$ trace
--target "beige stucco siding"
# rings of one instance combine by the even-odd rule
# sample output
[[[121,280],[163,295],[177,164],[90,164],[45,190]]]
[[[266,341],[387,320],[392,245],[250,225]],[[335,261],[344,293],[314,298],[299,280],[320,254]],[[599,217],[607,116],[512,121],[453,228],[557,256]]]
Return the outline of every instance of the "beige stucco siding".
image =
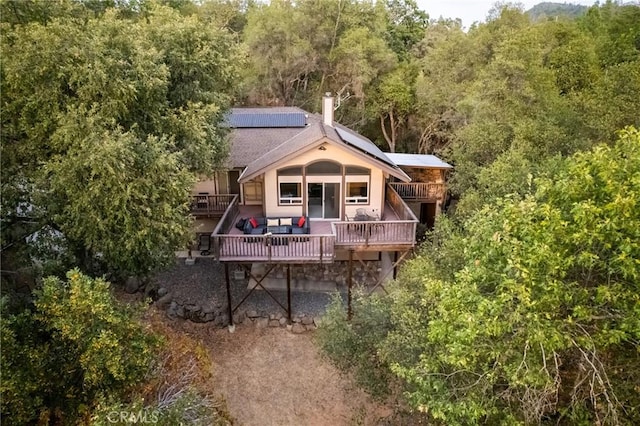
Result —
[[[214,176],[209,177],[201,176],[196,183],[192,191],[193,194],[203,193],[207,193],[211,195],[218,194],[228,194],[228,180],[226,171],[215,172]]]
[[[304,152],[297,156],[291,158],[277,167],[266,172],[264,176],[265,188],[265,196],[264,205],[267,216],[296,216],[304,214],[304,205],[278,205],[278,188],[277,169],[293,166],[304,166],[316,161],[323,160],[338,162],[344,165],[364,167],[371,170],[369,185],[369,204],[346,205],[346,211],[340,213],[343,218],[345,213],[349,216],[354,216],[357,208],[363,208],[379,214],[383,206],[385,177],[382,171],[363,159],[340,147],[328,143],[323,145],[327,149],[323,151],[316,148]],[[306,178],[307,183],[311,181],[316,182],[328,181],[340,183],[340,204],[344,204],[345,186],[342,177],[324,176],[310,176]],[[303,182],[303,193],[305,185]]]

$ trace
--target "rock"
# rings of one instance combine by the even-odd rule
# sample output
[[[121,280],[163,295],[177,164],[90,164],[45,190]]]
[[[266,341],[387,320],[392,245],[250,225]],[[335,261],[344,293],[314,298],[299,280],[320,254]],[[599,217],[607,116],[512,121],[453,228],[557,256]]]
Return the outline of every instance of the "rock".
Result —
[[[202,306],[202,312],[206,314],[215,312],[216,308],[214,304],[210,303],[204,303]]]
[[[160,287],[157,292],[158,296],[161,298],[168,294],[170,292],[164,287]]]
[[[223,327],[227,325],[228,325],[228,319],[226,315],[219,315],[214,318],[214,325],[219,327]]]
[[[274,319],[279,320],[282,318],[283,318],[283,314],[281,312],[277,312],[274,317]]]
[[[314,316],[313,321],[316,327],[319,327],[322,321],[321,317],[315,317]]]
[[[125,291],[130,294],[133,294],[137,292],[141,288],[142,284],[140,280],[136,277],[129,277],[126,282],[125,285]]]
[[[167,315],[171,318],[175,318],[177,315],[177,310],[179,305],[174,301],[171,301],[170,304],[169,308],[167,310]]]
[[[190,320],[196,323],[201,323],[205,322],[204,314],[200,313],[199,314],[195,314],[190,316]]]
[[[280,325],[280,324],[279,320],[273,319],[271,320],[270,320],[268,324],[270,328],[271,327],[279,327]]]
[[[177,317],[184,319],[185,317],[185,310],[183,306],[182,305],[178,305],[175,311]]]
[[[249,310],[248,312],[247,310],[246,316],[249,318],[254,318],[259,317],[259,315],[256,310]]]
[[[304,326],[300,323],[294,323],[291,330],[294,334],[300,334],[305,332],[306,330]]]
[[[287,319],[285,318],[280,318],[278,321],[280,325],[281,326],[285,326],[287,323]]]
[[[170,294],[165,294],[156,301],[156,306],[162,309],[166,308],[172,301],[172,295]]]
[[[202,310],[201,306],[197,305],[189,304],[184,307],[185,312],[185,316],[188,318],[193,318],[197,317],[199,312]]]
[[[309,325],[313,324],[313,319],[312,317],[304,316],[301,321],[303,325]]]
[[[255,323],[258,328],[265,328],[267,327],[269,323],[269,319],[268,318],[264,318],[260,317],[262,318],[258,318]]]
[[[292,322],[297,323],[299,323],[301,321],[300,317],[296,316],[295,315],[292,319]]]
[[[205,313],[202,315],[204,323],[205,322],[207,322],[214,321],[215,317],[215,314],[211,312],[212,313]]]
[[[305,329],[308,331],[312,331],[316,329],[316,326],[313,324],[308,324],[310,325],[305,325]]]

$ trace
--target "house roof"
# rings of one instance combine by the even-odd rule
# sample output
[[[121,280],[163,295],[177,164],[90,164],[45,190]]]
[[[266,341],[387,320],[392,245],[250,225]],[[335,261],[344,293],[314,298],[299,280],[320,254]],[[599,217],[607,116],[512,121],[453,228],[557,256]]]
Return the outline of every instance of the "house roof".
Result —
[[[320,115],[308,113],[298,107],[275,107],[271,108],[233,108],[227,123],[232,128],[231,139],[230,167],[245,168],[238,182],[245,182],[295,155],[325,143],[335,144],[357,155],[401,180],[408,182],[412,180],[398,166],[403,164],[395,162],[390,154],[385,154],[370,140],[348,128],[337,123],[332,126],[325,125]],[[451,167],[447,164],[441,161],[439,166],[425,166],[428,167]],[[304,126],[302,121],[304,116]]]
[[[387,157],[394,163],[399,166],[414,167],[444,168],[448,169],[453,167],[451,165],[443,161],[439,158],[433,155],[419,154],[388,153],[387,152]]]

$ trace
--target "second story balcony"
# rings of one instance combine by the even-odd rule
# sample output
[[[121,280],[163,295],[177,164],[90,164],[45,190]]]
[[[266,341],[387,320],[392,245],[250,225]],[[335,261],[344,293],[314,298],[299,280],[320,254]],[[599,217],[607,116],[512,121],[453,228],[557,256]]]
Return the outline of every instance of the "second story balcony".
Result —
[[[410,201],[432,201],[441,200],[445,197],[446,188],[444,183],[439,183],[411,182],[409,183],[393,182],[389,184],[398,194],[402,199]]]
[[[211,236],[213,253],[219,261],[228,262],[309,263],[329,263],[334,261],[336,250],[371,251],[403,251],[411,249],[415,246],[415,234],[418,221],[413,213],[393,188],[387,185],[385,207],[381,217],[348,218],[344,221],[326,221],[310,219],[309,233],[301,234],[281,233],[247,234],[234,226],[240,218],[256,217],[261,214],[262,206],[243,206],[238,204],[236,197],[229,205]]]

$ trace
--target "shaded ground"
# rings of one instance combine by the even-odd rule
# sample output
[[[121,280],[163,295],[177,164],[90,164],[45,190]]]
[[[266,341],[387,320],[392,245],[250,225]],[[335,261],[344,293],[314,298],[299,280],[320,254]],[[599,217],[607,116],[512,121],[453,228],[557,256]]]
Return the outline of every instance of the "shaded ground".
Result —
[[[347,377],[343,375],[327,360],[323,358],[313,340],[313,333],[295,334],[281,328],[258,328],[254,326],[238,326],[233,334],[224,329],[215,329],[205,324],[195,324],[181,321],[174,324],[188,334],[198,338],[210,352],[214,365],[213,384],[227,401],[229,413],[242,425],[331,425],[378,424],[392,414],[391,409],[373,401]]]

